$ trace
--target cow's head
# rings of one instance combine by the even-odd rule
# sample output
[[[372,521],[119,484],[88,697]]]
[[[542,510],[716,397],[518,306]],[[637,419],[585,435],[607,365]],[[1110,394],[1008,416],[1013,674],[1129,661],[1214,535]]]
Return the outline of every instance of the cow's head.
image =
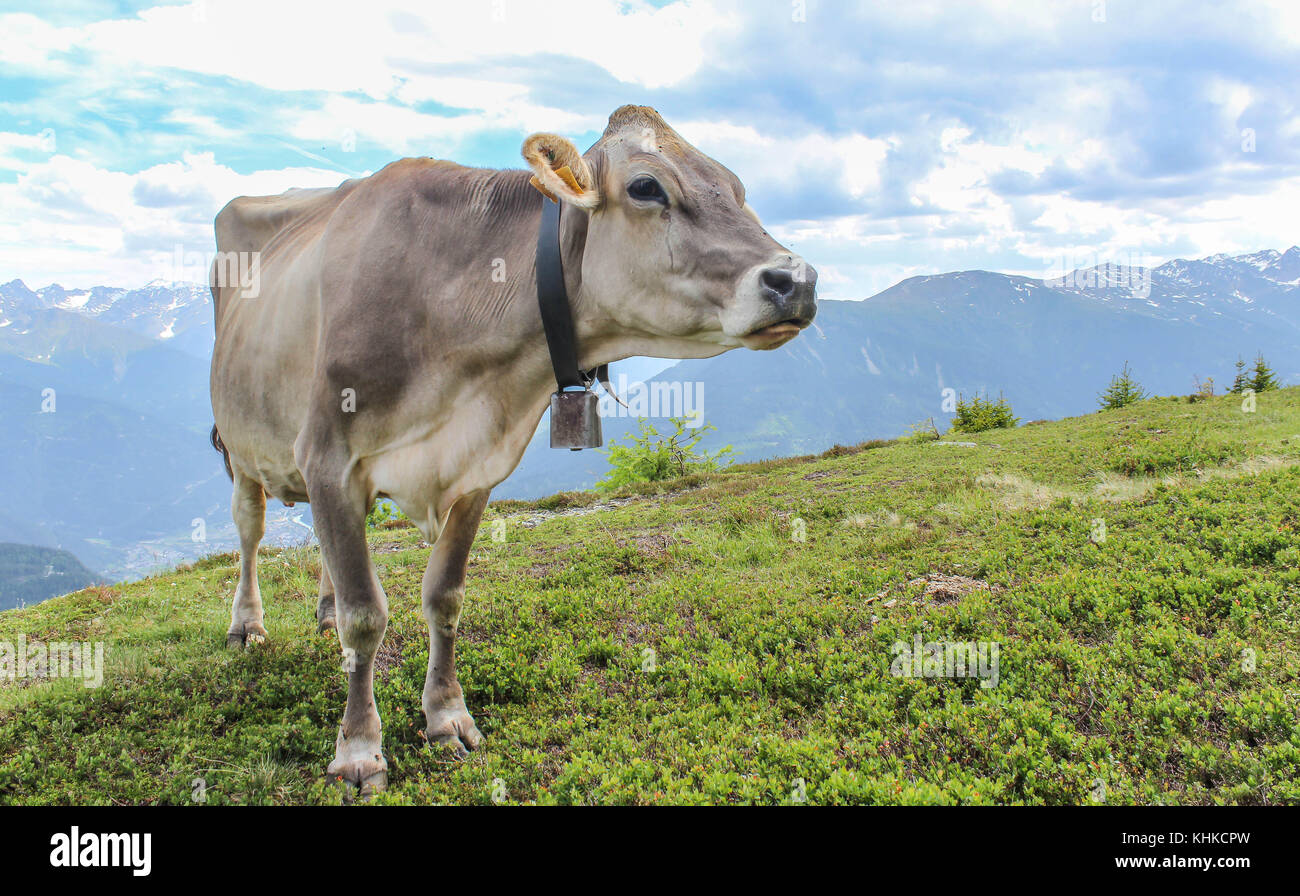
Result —
[[[731,171],[689,145],[649,107],[624,106],[614,112],[603,135],[583,157],[567,139],[549,134],[534,134],[523,145],[523,155],[534,171],[536,185],[586,215],[568,215],[583,242],[580,289],[584,311],[591,306],[620,330],[664,357],[704,357],[739,346],[770,350],[788,342],[812,321],[815,314],[815,269],[773,240],[745,200],[744,186]]]

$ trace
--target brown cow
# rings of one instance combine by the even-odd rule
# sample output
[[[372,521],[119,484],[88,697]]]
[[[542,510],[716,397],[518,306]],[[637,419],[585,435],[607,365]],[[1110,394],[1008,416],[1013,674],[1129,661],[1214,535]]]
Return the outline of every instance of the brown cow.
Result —
[[[372,176],[328,189],[233,199],[215,218],[218,253],[257,253],[258,290],[213,280],[217,336],[211,371],[214,441],[226,454],[234,484],[232,513],[240,534],[242,563],[227,641],[236,647],[266,637],[255,562],[268,494],[285,502],[310,501],[323,557],[318,617],[321,630],[337,626],[349,670],[348,699],[329,772],[368,790],[386,783],[380,721],[373,698],[372,663],[387,627],[387,601],[369,556],[364,519],[377,497],[391,498],[433,545],[421,592],[431,647],[423,699],[429,741],[450,744],[462,754],[482,741],[456,677],[454,648],[468,555],[491,490],[515,469],[556,387],[538,308],[535,278],[536,239],[543,197],[524,170],[486,170],[421,157],[394,162]],[[792,339],[815,316],[815,271],[765,233],[735,174],[686,143],[652,108],[625,106],[614,112],[602,137],[583,156],[562,137],[537,133],[522,150],[539,185],[561,201],[561,254],[583,370],[631,356],[704,358],[735,348],[772,349]]]

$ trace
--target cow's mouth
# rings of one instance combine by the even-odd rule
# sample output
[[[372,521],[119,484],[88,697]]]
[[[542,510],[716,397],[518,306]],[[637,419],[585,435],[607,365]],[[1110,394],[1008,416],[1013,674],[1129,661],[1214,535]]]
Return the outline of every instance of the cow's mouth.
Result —
[[[754,330],[742,337],[742,341],[746,347],[757,350],[770,350],[785,344],[795,337],[799,332],[810,324],[809,320],[802,318],[791,318],[777,323],[768,325]]]

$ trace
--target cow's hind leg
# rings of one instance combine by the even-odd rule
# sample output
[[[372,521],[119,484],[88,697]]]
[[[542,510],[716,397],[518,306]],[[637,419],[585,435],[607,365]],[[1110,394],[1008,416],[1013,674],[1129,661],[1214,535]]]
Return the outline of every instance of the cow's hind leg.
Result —
[[[422,582],[422,611],[428,624],[430,636],[429,660],[422,702],[427,721],[426,735],[429,742],[450,745],[461,758],[480,744],[482,737],[467,709],[455,669],[455,643],[459,618],[463,600],[467,561],[489,494],[485,491],[464,496],[453,505],[446,524],[435,544]]]
[[[336,755],[327,772],[360,788],[363,797],[387,784],[387,765],[381,746],[381,722],[374,699],[373,662],[386,630],[388,615],[386,597],[372,565],[365,536],[366,496],[360,485],[339,472],[344,463],[310,471],[306,476],[325,567],[334,587],[337,627],[348,683],[347,703],[336,741]]]
[[[232,606],[231,623],[227,636],[227,646],[240,647],[264,640],[267,634],[263,623],[263,612],[257,573],[257,550],[264,533],[265,509],[265,494],[261,483],[235,470],[233,476],[232,514],[240,539],[240,575]]]
[[[336,629],[336,602],[334,585],[322,556],[318,603],[317,610],[318,632],[322,633]]]

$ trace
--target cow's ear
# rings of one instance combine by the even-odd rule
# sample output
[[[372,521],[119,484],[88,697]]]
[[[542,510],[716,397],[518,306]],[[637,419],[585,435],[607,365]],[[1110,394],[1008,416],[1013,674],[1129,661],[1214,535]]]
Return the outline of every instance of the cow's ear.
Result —
[[[554,134],[538,133],[527,138],[522,147],[522,154],[534,173],[530,183],[545,195],[554,200],[568,202],[584,209],[594,209],[600,205],[600,195],[589,167],[576,148],[569,140]]]

